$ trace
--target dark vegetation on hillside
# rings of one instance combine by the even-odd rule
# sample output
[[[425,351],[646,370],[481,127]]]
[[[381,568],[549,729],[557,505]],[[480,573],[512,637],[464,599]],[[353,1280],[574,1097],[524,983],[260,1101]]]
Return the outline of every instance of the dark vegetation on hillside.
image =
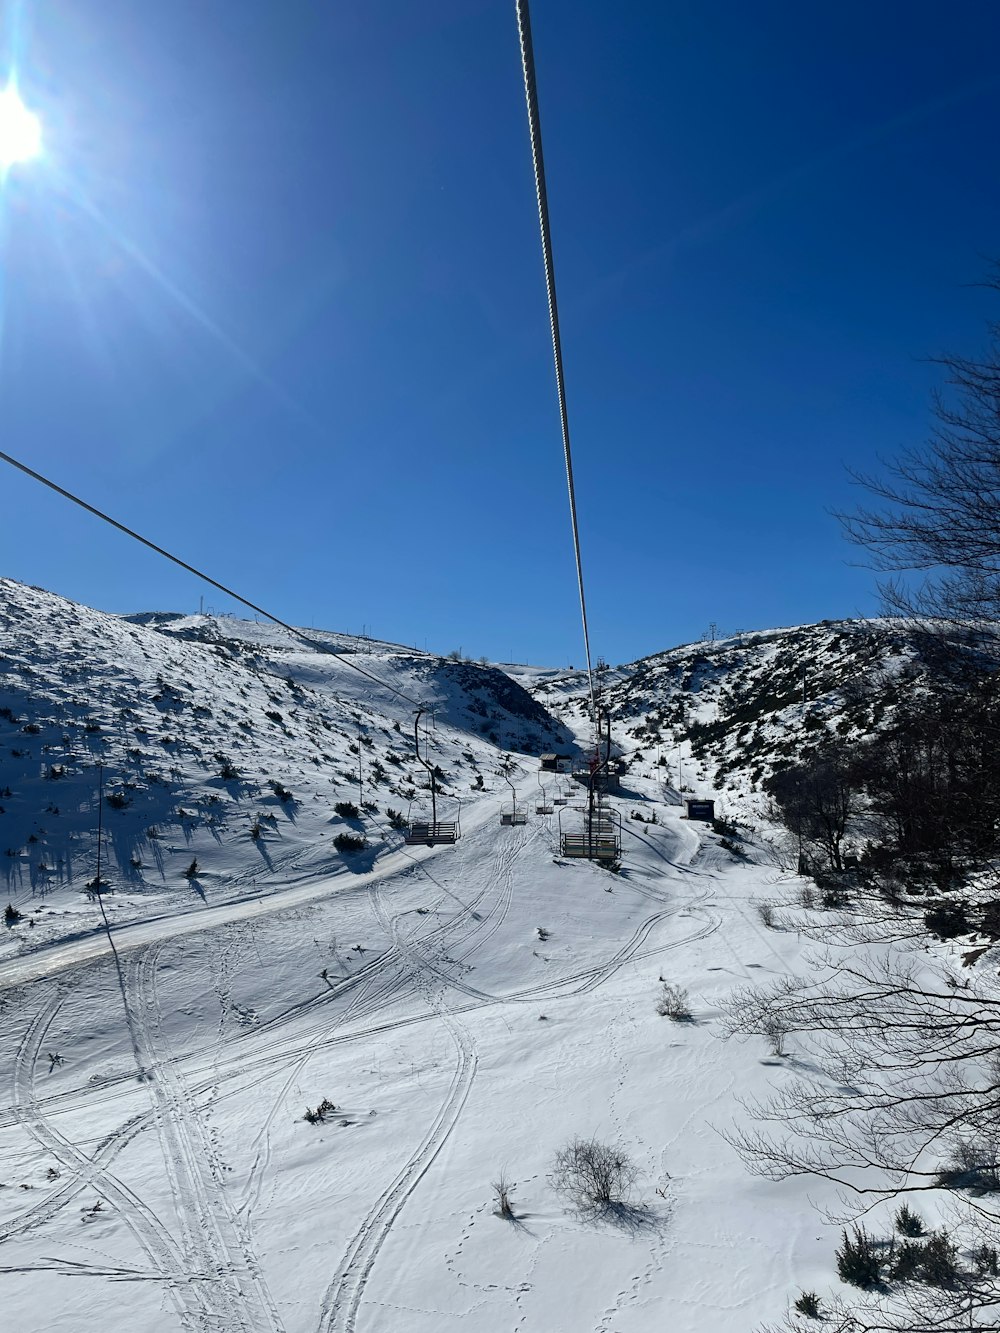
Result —
[[[799,916],[797,924],[817,941],[813,976],[744,989],[729,1007],[729,1031],[746,1037],[778,1028],[803,1057],[800,1074],[755,1108],[758,1126],[732,1135],[747,1164],[774,1180],[809,1174],[839,1184],[845,1200],[856,1191],[855,1225],[844,1232],[835,1258],[841,1280],[866,1292],[858,1302],[837,1296],[821,1313],[814,1293],[803,1293],[782,1327],[801,1330],[801,1315],[839,1333],[948,1333],[996,1327],[1000,1300],[1000,1014],[996,966],[1000,924],[1000,762],[1000,325],[992,325],[990,346],[981,358],[943,357],[949,387],[937,401],[932,439],[890,467],[887,481],[861,478],[878,506],[846,518],[847,532],[890,577],[883,587],[886,609],[905,620],[914,652],[895,674],[894,696],[877,733],[851,737],[828,728],[811,754],[800,754],[766,780],[777,811],[800,848],[800,868],[813,872],[833,913],[820,926]],[[911,1194],[932,1206],[948,1227],[929,1231],[907,1202]],[[866,1229],[888,1220],[878,1203],[902,1203],[888,1238]],[[931,948],[927,932],[950,944]],[[1000,291],[1000,267],[988,285]]]

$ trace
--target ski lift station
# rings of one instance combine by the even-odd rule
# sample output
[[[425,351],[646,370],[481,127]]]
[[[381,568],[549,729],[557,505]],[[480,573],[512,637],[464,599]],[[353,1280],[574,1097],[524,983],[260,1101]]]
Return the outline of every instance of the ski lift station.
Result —
[[[563,773],[571,773],[574,761],[573,756],[567,753],[548,753],[540,755],[540,768],[544,771]]]

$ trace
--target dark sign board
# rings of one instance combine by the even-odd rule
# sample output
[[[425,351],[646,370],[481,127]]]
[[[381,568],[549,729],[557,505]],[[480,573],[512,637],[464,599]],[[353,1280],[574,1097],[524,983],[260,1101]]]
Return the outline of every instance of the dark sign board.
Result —
[[[687,818],[693,820],[712,822],[714,818],[714,800],[698,800],[686,799]]]

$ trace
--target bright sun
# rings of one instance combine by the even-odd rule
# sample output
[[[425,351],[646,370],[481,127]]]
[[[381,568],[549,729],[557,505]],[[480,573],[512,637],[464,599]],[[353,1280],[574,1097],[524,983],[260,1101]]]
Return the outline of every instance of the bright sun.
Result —
[[[20,98],[15,88],[11,85],[0,91],[0,170],[5,170],[16,163],[26,161],[37,156],[41,150],[41,125],[38,117],[28,110]]]

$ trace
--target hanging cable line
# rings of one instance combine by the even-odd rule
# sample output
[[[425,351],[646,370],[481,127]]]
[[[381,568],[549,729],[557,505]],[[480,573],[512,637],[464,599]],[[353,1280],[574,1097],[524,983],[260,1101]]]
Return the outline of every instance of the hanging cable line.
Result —
[[[597,725],[597,699],[592,665],[573,469],[551,239],[539,112],[528,0],[516,0],[516,12],[519,35],[544,265],[564,454],[585,652],[593,721]]]
[[[296,639],[319,652],[331,656],[377,685],[416,708],[423,708],[422,703],[324,644],[309,637],[301,631],[195,567],[82,499],[8,454],[0,451],[0,460],[7,463],[98,518],[167,559],[288,632]]]

